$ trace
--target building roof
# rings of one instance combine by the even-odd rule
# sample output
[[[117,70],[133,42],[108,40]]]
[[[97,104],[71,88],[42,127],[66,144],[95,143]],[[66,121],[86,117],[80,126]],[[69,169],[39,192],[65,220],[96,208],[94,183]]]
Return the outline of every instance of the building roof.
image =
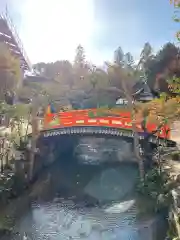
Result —
[[[52,82],[53,80],[53,79],[42,76],[38,75],[40,76],[36,75],[26,75],[26,77],[24,79],[24,83],[32,82],[35,83],[41,83]]]
[[[151,90],[146,81],[142,80],[138,81],[133,87],[133,90],[132,91],[135,99],[139,101],[149,101],[153,99],[154,97],[154,95],[153,95]]]

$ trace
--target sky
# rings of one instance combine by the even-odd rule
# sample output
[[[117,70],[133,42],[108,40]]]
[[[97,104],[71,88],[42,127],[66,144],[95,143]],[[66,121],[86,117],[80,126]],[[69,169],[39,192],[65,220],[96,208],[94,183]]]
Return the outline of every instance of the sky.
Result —
[[[169,0],[0,0],[0,12],[4,9],[8,1],[8,10],[21,38],[28,56],[32,63],[42,62],[50,62],[63,59],[73,61],[77,45],[81,44],[85,49],[87,60],[99,65],[108,60],[112,60],[114,52],[120,45],[124,52],[131,52],[135,59],[137,60],[145,42],[149,42],[156,52],[167,41],[176,42],[175,34],[180,28],[180,23],[175,23],[172,19],[174,10],[172,4],[171,6]]]

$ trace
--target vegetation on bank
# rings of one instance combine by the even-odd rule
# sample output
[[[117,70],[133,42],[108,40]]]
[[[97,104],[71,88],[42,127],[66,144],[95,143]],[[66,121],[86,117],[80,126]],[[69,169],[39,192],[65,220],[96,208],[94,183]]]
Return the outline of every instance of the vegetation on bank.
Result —
[[[144,204],[146,209],[141,209],[141,213],[145,212],[148,213],[158,213],[162,211],[163,210],[167,210],[169,206],[172,202],[171,191],[173,189],[174,183],[167,172],[163,170],[159,171],[159,167],[154,167],[154,168],[150,170],[145,174],[144,181],[140,181],[138,184],[137,188],[137,192],[141,198],[141,200],[145,201],[148,205]]]
[[[140,57],[139,63],[135,64],[130,53],[124,54],[119,47],[115,53],[115,62],[106,64],[107,71],[100,70],[96,67],[92,66],[85,61],[83,48],[80,46],[80,52],[76,58],[74,65],[68,65],[67,60],[64,64],[69,66],[70,70],[69,72],[71,81],[69,84],[64,69],[63,61],[49,64],[40,63],[35,66],[42,74],[41,69],[43,69],[43,74],[57,81],[51,84],[57,87],[57,82],[61,83],[62,89],[67,85],[73,95],[67,96],[62,90],[62,99],[68,100],[72,107],[99,107],[99,115],[104,111],[115,106],[115,101],[119,98],[126,98],[128,101],[128,105],[121,109],[132,113],[132,119],[134,123],[138,122],[142,123],[150,121],[155,123],[159,126],[165,123],[170,125],[174,120],[179,120],[180,114],[180,100],[179,96],[180,82],[180,75],[179,68],[180,64],[179,55],[180,49],[171,43],[165,44],[157,54],[153,54],[150,44],[146,43]],[[158,165],[146,173],[144,171],[143,164],[143,160],[139,153],[138,149],[139,143],[137,134],[135,134],[134,142],[135,152],[139,160],[139,167],[141,178],[138,187],[138,193],[141,200],[140,202],[142,211],[156,213],[166,211],[172,203],[171,191],[175,185],[167,172],[163,170],[161,166]],[[140,78],[143,75],[142,81],[146,81],[151,88],[152,94],[158,98],[146,103],[142,103],[134,101],[133,90],[133,86]],[[142,209],[141,199],[147,201],[146,209]],[[76,88],[78,85],[78,89],[84,90],[85,94],[79,93]],[[79,56],[83,56],[77,65],[77,60]],[[138,132],[134,124],[133,129],[134,133]],[[103,105],[107,105],[106,110],[103,109]],[[172,234],[169,234],[171,238],[172,240]],[[107,96],[105,101],[104,95]],[[51,73],[49,69],[53,69]]]

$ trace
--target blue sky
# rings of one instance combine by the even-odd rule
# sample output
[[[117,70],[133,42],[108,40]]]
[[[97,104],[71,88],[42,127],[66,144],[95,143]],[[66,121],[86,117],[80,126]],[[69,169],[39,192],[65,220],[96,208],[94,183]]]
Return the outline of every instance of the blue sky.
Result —
[[[170,5],[169,0],[8,0],[8,7],[23,42],[28,55],[30,59],[33,63],[40,61],[54,61],[60,59],[67,59],[72,61],[74,57],[76,47],[79,43],[83,45],[86,51],[87,58],[97,64],[102,64],[104,60],[111,60],[115,49],[120,46],[125,52],[129,51],[137,59],[145,42],[150,42],[156,51],[165,43],[169,41],[176,42],[175,37],[175,32],[180,29],[180,24],[173,22],[172,18],[173,14],[173,6]],[[0,6],[1,10],[5,5],[6,0],[1,0]]]

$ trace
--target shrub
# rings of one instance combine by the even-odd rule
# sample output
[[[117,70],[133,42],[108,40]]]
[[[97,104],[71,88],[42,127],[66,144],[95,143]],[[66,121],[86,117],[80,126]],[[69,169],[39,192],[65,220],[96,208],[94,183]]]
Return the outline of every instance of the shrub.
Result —
[[[144,198],[148,199],[149,202],[150,200],[153,204],[152,203],[153,208],[150,211],[157,212],[168,207],[171,201],[170,187],[170,179],[169,175],[165,172],[164,171],[160,171],[158,167],[156,167],[149,171],[148,171],[146,175],[145,176],[144,181],[140,181],[138,184],[137,189],[138,194]]]
[[[180,153],[179,152],[175,152],[171,154],[172,160],[175,161],[179,161],[180,159]]]

